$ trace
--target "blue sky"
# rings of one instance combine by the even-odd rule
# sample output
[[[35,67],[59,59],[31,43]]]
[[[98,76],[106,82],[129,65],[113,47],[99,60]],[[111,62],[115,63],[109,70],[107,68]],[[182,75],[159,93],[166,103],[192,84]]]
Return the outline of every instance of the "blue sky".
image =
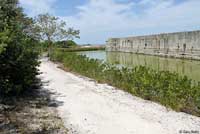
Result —
[[[111,37],[122,37],[140,35],[145,35],[158,33],[173,32],[181,31],[200,30],[200,19],[199,15],[200,11],[200,0],[19,0],[24,10],[28,15],[32,17],[42,13],[46,13],[47,12],[60,18],[66,21],[69,27],[73,27],[80,30],[81,34],[80,33],[81,38],[76,40],[78,43],[83,44],[89,43],[94,44],[104,44],[107,39]]]

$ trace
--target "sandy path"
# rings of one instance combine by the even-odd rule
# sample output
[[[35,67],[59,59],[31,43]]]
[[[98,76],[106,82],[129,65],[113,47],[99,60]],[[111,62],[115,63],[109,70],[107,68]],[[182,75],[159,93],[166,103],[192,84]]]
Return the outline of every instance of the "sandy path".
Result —
[[[82,78],[68,72],[66,72],[56,67],[58,66],[46,60],[43,60],[39,70],[44,73],[40,77],[45,81],[49,81],[49,83],[44,87],[57,93],[54,97],[55,97],[57,101],[61,102],[61,104],[58,108],[59,113],[62,119],[64,120],[66,127],[70,129],[70,133],[85,134],[179,134],[179,130],[195,131],[199,131],[197,134],[200,134],[200,124],[200,118],[189,115],[183,113],[179,113],[169,110],[162,106],[157,104],[134,97],[120,90],[117,90],[114,88],[105,84],[98,84],[91,80],[86,78]]]

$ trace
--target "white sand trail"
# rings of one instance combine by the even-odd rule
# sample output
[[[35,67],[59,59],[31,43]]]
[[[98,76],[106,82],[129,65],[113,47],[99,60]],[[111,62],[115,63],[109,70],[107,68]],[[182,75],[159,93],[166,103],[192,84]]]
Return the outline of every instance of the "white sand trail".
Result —
[[[44,87],[56,93],[54,96],[56,100],[62,103],[57,109],[66,126],[71,131],[68,133],[83,134],[179,134],[179,130],[188,131],[194,131],[199,132],[194,134],[200,134],[200,118],[183,113],[175,112],[171,110],[168,110],[164,107],[158,104],[135,97],[129,94],[110,86],[106,84],[99,84],[87,78],[81,77],[57,68],[57,65],[53,63],[43,59],[40,68],[39,68],[42,73],[40,77],[45,81],[50,81]]]

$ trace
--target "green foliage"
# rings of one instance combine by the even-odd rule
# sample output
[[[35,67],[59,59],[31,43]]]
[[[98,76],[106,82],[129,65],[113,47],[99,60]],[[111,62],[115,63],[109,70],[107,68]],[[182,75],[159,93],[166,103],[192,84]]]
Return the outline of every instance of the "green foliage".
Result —
[[[80,38],[79,36],[80,32],[79,30],[75,30],[72,28],[70,28],[66,29],[66,25],[65,21],[61,20],[57,17],[51,15],[47,13],[45,14],[41,14],[36,17],[35,20],[36,24],[35,22],[34,28],[36,32],[35,33],[39,34],[41,39],[48,42],[48,54],[49,56],[53,48],[53,43],[58,40],[73,40],[75,38]]]
[[[58,41],[53,44],[57,47],[64,48],[78,47],[77,46],[77,44],[72,40],[67,40],[65,41]]]
[[[72,28],[70,28],[66,29],[66,23],[58,18],[47,13],[48,14],[42,14],[38,15],[35,19],[35,28],[38,29],[38,32],[41,36],[42,40],[47,40],[49,43],[58,40],[62,40],[64,39],[69,40],[73,40],[75,38],[79,38],[79,34],[80,32],[79,30],[75,30]]]
[[[36,68],[39,64],[37,60],[38,58],[38,53],[34,50],[36,43],[38,43],[32,35],[30,29],[32,24],[32,20],[26,17],[25,16],[22,12],[21,8],[18,7],[18,1],[16,0],[1,0],[0,13],[0,94],[11,94],[9,93],[17,94],[22,92],[25,90],[30,89],[32,84],[35,82],[37,73],[37,68]]]
[[[37,47],[36,47],[38,51],[38,53],[39,51],[41,55],[42,54],[48,51],[49,45],[48,41],[43,41],[41,42],[42,41],[38,42]]]
[[[137,66],[132,68],[120,67],[120,68],[113,65],[110,65],[94,59],[90,59],[85,56],[80,55],[76,55],[75,53],[68,52],[64,52],[57,49],[51,56],[52,60],[57,61],[63,63],[66,68],[71,71],[76,72],[82,75],[95,79],[100,82],[106,83],[124,90],[134,95],[141,97],[145,99],[154,101],[160,103],[177,111],[181,111],[199,116],[200,116],[200,84],[194,84],[191,80],[186,77],[182,77],[175,73],[171,73],[167,71],[156,71],[146,67],[142,66]]]
[[[4,31],[0,33],[0,55],[4,50],[5,52],[5,46],[6,48],[8,41],[9,43],[9,31],[7,30],[8,31]]]

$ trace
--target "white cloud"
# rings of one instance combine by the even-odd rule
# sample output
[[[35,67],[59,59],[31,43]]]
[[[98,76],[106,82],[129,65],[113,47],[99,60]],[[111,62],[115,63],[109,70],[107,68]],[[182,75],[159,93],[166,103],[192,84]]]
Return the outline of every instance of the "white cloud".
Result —
[[[53,4],[54,6],[54,3],[58,0],[19,0],[21,5],[23,6],[28,13],[29,16],[35,16],[41,13],[54,13]]]
[[[124,0],[127,2],[123,2],[122,0],[88,0],[88,2],[83,5],[76,6],[78,13],[74,14],[70,16],[62,16],[62,19],[66,20],[67,24],[81,30],[81,39],[77,42],[84,43],[103,43],[110,37],[130,36],[135,35],[148,34],[164,32],[172,32],[177,31],[192,30],[200,28],[200,19],[199,15],[200,9],[200,0],[184,0],[186,1],[175,5],[175,0],[141,0],[137,2],[133,0]],[[32,14],[35,14],[39,12],[53,12],[52,6],[56,0],[20,0],[22,3],[31,9]]]
[[[192,30],[196,28],[200,25],[200,18],[197,16],[200,11],[200,0],[189,0],[183,3],[179,4],[175,4],[175,0],[142,0],[139,2],[132,2],[120,3],[115,0],[90,0],[87,4],[76,7],[79,9],[79,13],[74,16],[68,16],[64,17],[70,24],[75,27],[80,29],[81,33],[81,42],[90,43],[97,43],[95,42],[101,43],[105,41],[105,40],[110,37],[129,36],[141,34],[147,34],[163,32],[181,31],[188,30]]]
[[[115,1],[111,0],[90,0],[90,2],[85,5],[80,6],[76,7],[79,9],[79,13],[77,15],[64,17],[70,24],[76,28],[80,29],[81,33],[81,40],[83,40],[90,43],[94,42],[95,38],[96,40],[100,40],[96,42],[103,42],[102,40],[102,36],[103,36],[109,32],[116,31],[116,30],[120,31],[122,25],[126,26],[127,21],[129,21],[129,17],[133,18],[137,17],[132,15],[132,7],[134,3],[122,4],[124,3],[116,3]]]

